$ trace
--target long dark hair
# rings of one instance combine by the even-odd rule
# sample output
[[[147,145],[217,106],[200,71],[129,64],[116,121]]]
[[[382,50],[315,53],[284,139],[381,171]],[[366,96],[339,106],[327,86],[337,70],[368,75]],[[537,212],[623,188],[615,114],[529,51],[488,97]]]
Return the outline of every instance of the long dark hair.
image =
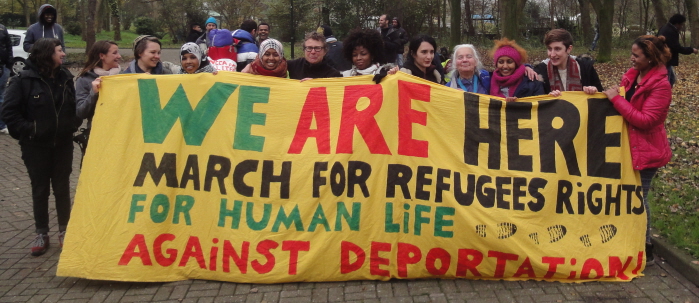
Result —
[[[102,63],[100,58],[100,54],[106,55],[109,51],[112,45],[119,45],[115,42],[110,40],[101,40],[94,43],[92,47],[88,53],[88,57],[83,69],[79,72],[78,77],[83,76],[87,72],[94,69],[96,67],[102,68]]]
[[[433,46],[433,47],[436,53],[437,51],[437,45],[435,39],[430,36],[426,35],[420,35],[416,36],[410,41],[409,46],[409,58],[412,58],[417,52],[422,42],[426,42]]]
[[[55,69],[53,59],[52,57],[55,52],[55,48],[58,46],[62,46],[61,41],[55,38],[41,38],[34,43],[31,49],[28,59],[32,64],[36,66],[39,72],[40,76],[48,78],[51,77]]]

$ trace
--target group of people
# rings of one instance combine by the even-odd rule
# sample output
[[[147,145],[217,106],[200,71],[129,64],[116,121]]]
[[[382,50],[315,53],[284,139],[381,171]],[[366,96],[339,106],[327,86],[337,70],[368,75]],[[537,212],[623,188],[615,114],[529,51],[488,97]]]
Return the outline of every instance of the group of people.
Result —
[[[337,41],[327,25],[305,35],[303,43],[303,57],[287,61],[282,43],[269,37],[269,24],[244,21],[240,28],[251,38],[260,33],[256,39],[247,39],[255,48],[254,56],[244,56],[246,61],[240,72],[256,75],[304,80],[315,78],[344,77],[372,75],[379,81],[384,76],[401,71],[423,79],[467,92],[496,96],[512,102],[524,97],[548,94],[554,98],[566,91],[581,91],[591,95],[602,91],[628,123],[633,168],[639,171],[646,196],[655,172],[670,160],[671,154],[663,123],[667,116],[672,94],[666,65],[675,59],[669,47],[668,37],[644,35],[636,39],[631,46],[631,67],[619,81],[626,91],[622,96],[617,85],[604,91],[591,58],[572,56],[573,36],[564,29],[552,29],[544,37],[548,58],[535,66],[528,65],[527,52],[514,41],[506,38],[496,41],[491,53],[495,68],[492,72],[485,70],[476,47],[470,44],[456,45],[452,56],[453,70],[449,72],[450,81],[444,83],[444,75],[435,62],[436,40],[428,35],[419,35],[408,41],[398,26],[388,26],[388,16],[382,15],[377,29],[354,29],[343,42]],[[53,186],[58,217],[58,242],[62,246],[71,208],[69,180],[73,151],[73,135],[86,118],[88,123],[84,136],[89,133],[101,85],[101,77],[123,73],[177,74],[218,73],[208,60],[207,47],[210,43],[205,33],[180,47],[181,61],[179,65],[160,60],[161,42],[154,36],[140,36],[133,43],[134,60],[122,71],[118,44],[112,41],[97,41],[88,53],[86,64],[75,79],[62,64],[65,56],[62,40],[46,37],[33,41],[26,69],[10,79],[0,117],[7,123],[10,134],[18,140],[31,182],[37,236],[32,243],[31,254],[37,256],[44,254],[49,247],[48,196]],[[217,29],[217,21],[211,17],[206,24],[207,32]],[[652,262],[652,245],[647,231],[647,260]],[[335,58],[347,60],[346,68],[336,69],[342,65]],[[404,62],[402,57],[405,42],[408,46]],[[645,210],[649,214],[648,200],[644,199]]]

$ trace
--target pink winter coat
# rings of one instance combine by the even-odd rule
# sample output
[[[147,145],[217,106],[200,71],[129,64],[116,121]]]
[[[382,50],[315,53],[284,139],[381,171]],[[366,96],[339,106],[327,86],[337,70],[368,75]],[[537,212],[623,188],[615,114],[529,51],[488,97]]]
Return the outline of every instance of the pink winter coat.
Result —
[[[611,99],[612,104],[628,123],[630,146],[634,170],[639,170],[662,167],[670,161],[672,154],[664,125],[672,98],[671,86],[668,80],[667,68],[663,65],[659,65],[649,71],[638,85],[635,92],[629,102],[620,95]],[[620,86],[624,86],[628,90],[640,72],[632,68],[623,75]]]

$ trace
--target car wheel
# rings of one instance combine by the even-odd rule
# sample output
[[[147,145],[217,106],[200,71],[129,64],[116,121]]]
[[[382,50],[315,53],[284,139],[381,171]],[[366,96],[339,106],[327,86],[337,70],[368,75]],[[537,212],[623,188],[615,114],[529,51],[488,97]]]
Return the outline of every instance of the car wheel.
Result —
[[[25,59],[21,58],[14,58],[14,60],[12,66],[12,72],[15,76],[17,74],[22,70],[23,70],[26,65],[25,63]]]

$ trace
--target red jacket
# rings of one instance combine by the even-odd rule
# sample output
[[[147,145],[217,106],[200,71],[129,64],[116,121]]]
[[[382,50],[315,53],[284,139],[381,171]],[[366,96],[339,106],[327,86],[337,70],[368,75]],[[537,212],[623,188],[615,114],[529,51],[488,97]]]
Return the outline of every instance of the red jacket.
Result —
[[[621,96],[614,97],[611,101],[613,105],[628,123],[630,146],[634,170],[639,170],[662,167],[670,161],[672,154],[664,125],[668,112],[672,97],[671,87],[668,80],[666,67],[661,64],[650,70],[638,85],[635,92],[630,101]],[[632,68],[623,75],[620,86],[630,87],[640,72]]]

